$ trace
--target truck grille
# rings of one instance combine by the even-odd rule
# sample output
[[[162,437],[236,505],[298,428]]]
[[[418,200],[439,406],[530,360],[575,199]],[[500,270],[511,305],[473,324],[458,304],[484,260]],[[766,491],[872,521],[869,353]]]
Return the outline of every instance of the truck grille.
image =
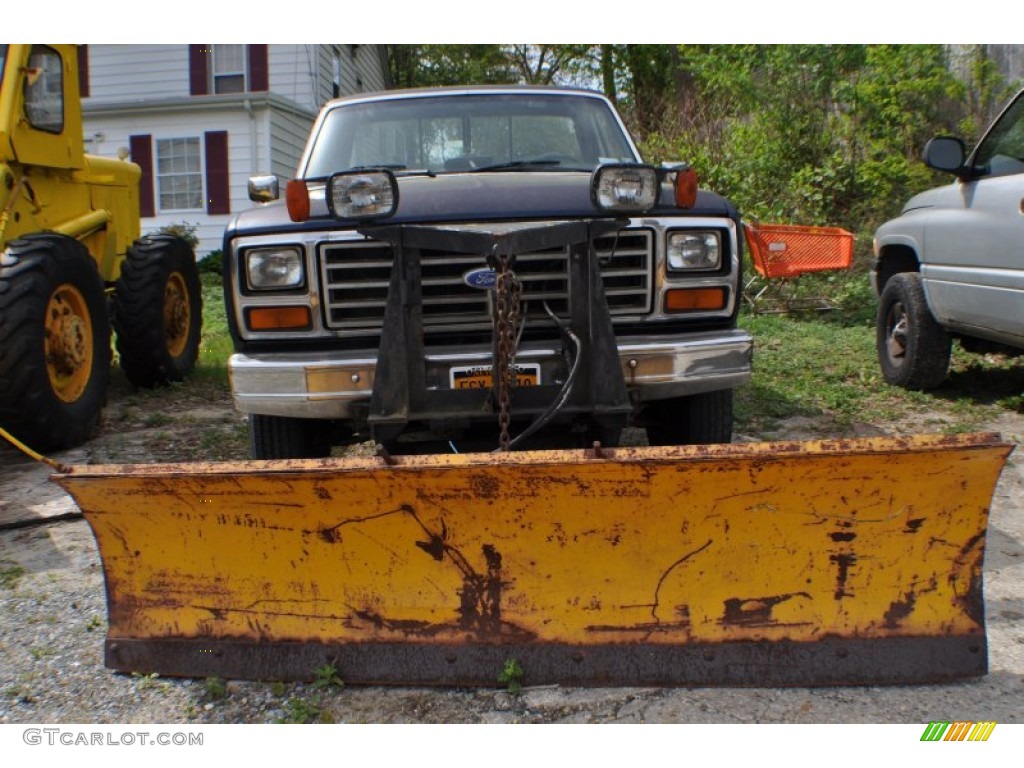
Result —
[[[374,241],[324,244],[321,251],[321,282],[327,327],[334,329],[378,329],[382,324],[392,266],[391,245]],[[484,257],[423,249],[421,253],[424,325],[433,328],[455,330],[490,326],[489,292],[467,286],[462,277],[467,271],[485,266]],[[650,312],[653,277],[653,233],[649,230],[628,230],[599,238],[595,243],[608,304],[612,315],[636,315]],[[522,283],[526,314],[530,316],[544,316],[542,302],[546,301],[553,311],[564,316],[568,310],[568,246],[516,256],[516,274]]]

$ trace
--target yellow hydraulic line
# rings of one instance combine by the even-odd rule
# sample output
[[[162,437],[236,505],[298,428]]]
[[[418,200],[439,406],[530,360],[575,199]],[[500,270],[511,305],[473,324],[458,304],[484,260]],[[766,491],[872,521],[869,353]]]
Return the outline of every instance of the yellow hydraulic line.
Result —
[[[71,237],[80,238],[104,227],[111,219],[110,213],[105,210],[98,210],[83,215],[54,227],[54,231]]]
[[[69,467],[39,453],[29,447],[20,441],[0,426],[0,436],[7,440],[13,446],[31,458],[47,465],[61,473],[69,472]]]
[[[10,218],[10,214],[18,200],[18,195],[20,194],[25,183],[24,176],[16,182],[11,190],[7,201],[0,213],[0,243],[4,243],[4,235]]]

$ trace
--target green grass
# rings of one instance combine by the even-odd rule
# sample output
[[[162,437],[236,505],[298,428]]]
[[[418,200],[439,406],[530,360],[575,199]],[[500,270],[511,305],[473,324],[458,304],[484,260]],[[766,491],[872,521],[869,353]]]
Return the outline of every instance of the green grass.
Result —
[[[23,567],[9,561],[0,561],[0,589],[12,590],[16,589],[20,581],[27,573]]]
[[[882,377],[875,353],[874,296],[863,288],[868,278],[862,274],[849,274],[831,283],[820,281],[810,288],[830,297],[839,308],[833,312],[799,315],[742,314],[739,324],[751,332],[755,340],[753,382],[737,391],[737,432],[767,434],[782,420],[796,415],[815,419],[836,434],[820,436],[843,436],[852,433],[858,425],[874,425],[883,430],[897,422],[910,420],[918,431],[959,432],[975,430],[1003,411],[1023,412],[1024,368],[1020,358],[965,353],[955,344],[949,379],[934,392],[910,392],[887,384]]]
[[[229,334],[220,275],[207,272],[201,274],[203,301],[203,326],[199,358],[193,378],[227,385],[227,360],[233,351],[232,342]]]

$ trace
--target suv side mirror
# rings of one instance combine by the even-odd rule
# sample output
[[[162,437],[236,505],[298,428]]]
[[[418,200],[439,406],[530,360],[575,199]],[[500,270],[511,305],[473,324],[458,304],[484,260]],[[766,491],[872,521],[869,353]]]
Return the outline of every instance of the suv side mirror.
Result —
[[[929,140],[924,149],[924,163],[932,168],[962,176],[965,170],[964,165],[966,155],[965,144],[958,138],[946,136],[938,136]]]

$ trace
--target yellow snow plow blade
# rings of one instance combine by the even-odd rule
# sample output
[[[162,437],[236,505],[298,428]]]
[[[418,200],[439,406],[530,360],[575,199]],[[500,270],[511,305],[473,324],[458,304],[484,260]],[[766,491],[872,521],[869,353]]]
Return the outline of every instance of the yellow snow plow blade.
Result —
[[[987,658],[981,578],[988,507],[1009,446],[993,435],[405,457],[200,464],[75,467],[55,478],[75,498],[96,535],[104,565],[109,609],[106,664],[114,669],[168,675],[307,680],[328,662],[350,683],[493,685],[507,662],[518,661],[524,684],[611,685],[813,685],[936,682],[986,673]]]

